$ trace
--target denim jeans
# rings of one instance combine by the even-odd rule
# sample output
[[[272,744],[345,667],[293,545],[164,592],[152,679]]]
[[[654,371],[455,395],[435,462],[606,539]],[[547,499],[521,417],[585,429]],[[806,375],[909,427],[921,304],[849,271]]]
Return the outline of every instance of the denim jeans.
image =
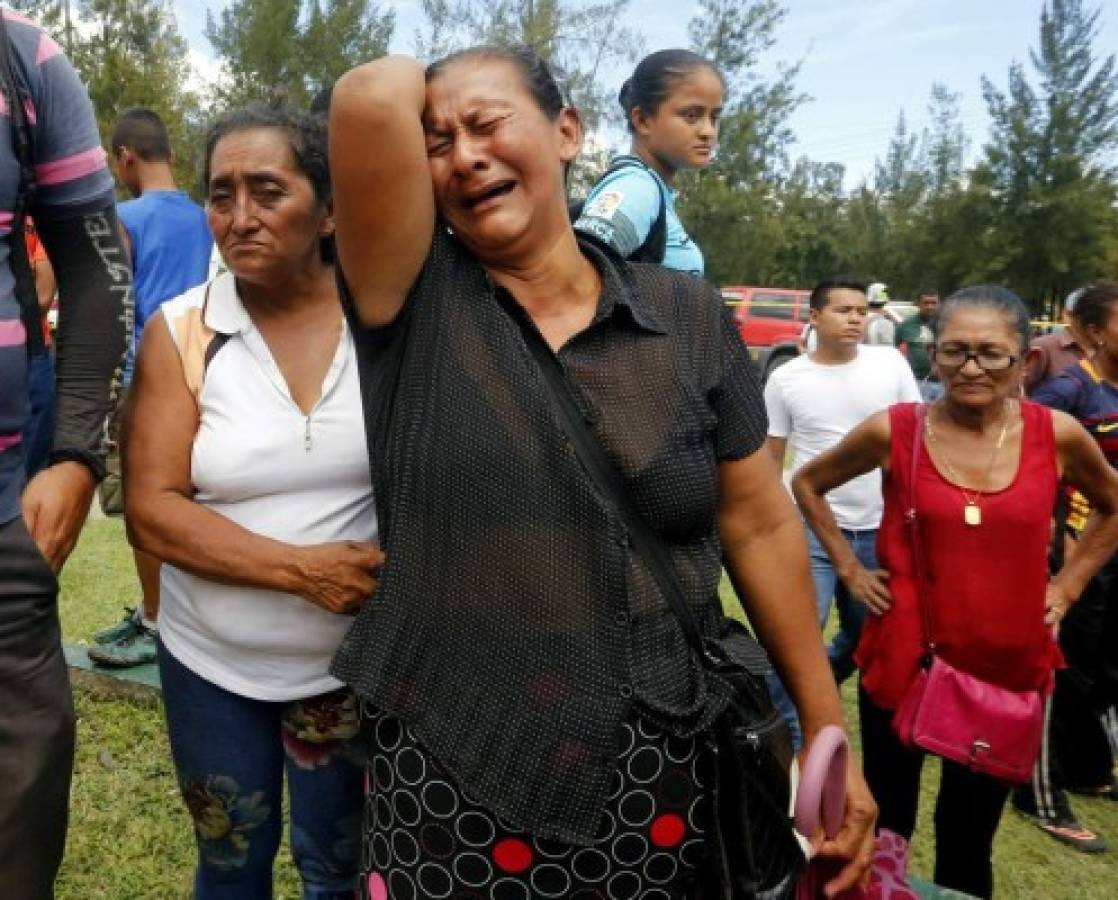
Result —
[[[29,414],[23,432],[23,440],[26,472],[29,479],[45,466],[53,441],[55,422],[55,378],[53,350],[49,349],[44,353],[30,356],[28,363]]]
[[[273,895],[273,865],[281,838],[283,776],[286,768],[291,815],[291,850],[302,881],[302,900],[354,900],[358,886],[363,798],[363,755],[359,741],[359,716],[355,698],[345,690],[292,702],[262,702],[227,692],[182,665],[160,642],[159,662],[170,741],[181,792],[194,824],[198,853],[194,895],[197,900],[270,900]]]
[[[837,683],[841,685],[856,669],[853,658],[868,609],[852,596],[839,578],[832,561],[811,529],[806,529],[811,573],[814,585],[820,629],[826,625],[833,601],[838,609],[839,629],[828,648],[828,657]],[[860,563],[869,570],[877,569],[876,550],[877,530],[852,531],[843,529],[842,534]],[[774,672],[769,675],[769,686],[775,703],[790,725],[797,748],[802,744],[802,737],[795,707],[790,696]]]

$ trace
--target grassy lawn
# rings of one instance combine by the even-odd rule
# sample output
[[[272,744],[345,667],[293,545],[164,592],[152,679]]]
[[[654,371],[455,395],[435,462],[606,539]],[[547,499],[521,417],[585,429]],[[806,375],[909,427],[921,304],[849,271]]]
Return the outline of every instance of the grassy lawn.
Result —
[[[191,825],[178,793],[160,705],[94,696],[79,689],[74,692],[78,718],[78,744],[67,851],[57,888],[58,900],[174,900],[191,897],[194,851]],[[139,594],[130,552],[119,520],[95,520],[86,527],[79,548],[67,564],[62,581],[61,611],[64,639],[68,642],[88,642],[90,634],[120,619],[123,604],[137,605]],[[299,900],[298,882],[285,841],[277,868],[276,900]]]
[[[191,826],[178,796],[160,706],[99,697],[76,691],[79,739],[67,855],[58,886],[58,900],[164,900],[189,897],[193,864]],[[1063,848],[1007,811],[996,845],[998,897],[1008,900],[1107,900],[1118,896],[1118,855],[1113,852],[1092,858]],[[138,590],[120,522],[92,520],[64,573],[61,603],[64,636],[68,642],[83,641],[94,631],[118,619],[123,604],[137,602]],[[933,763],[926,766],[923,805],[915,846],[915,874],[930,880],[932,860],[931,812],[938,767]],[[1118,804],[1076,799],[1076,808],[1084,822],[1100,831],[1118,847]],[[296,900],[299,888],[285,843],[277,870],[277,899]],[[850,684],[844,694],[851,723],[856,717]]]

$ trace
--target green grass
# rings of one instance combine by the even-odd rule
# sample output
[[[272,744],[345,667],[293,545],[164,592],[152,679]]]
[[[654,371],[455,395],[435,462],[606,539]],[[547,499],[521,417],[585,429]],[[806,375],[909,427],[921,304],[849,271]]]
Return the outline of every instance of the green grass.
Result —
[[[178,795],[160,706],[98,698],[77,690],[79,739],[67,853],[58,886],[58,900],[170,900],[189,897],[194,858],[190,824]],[[1118,804],[1077,799],[1074,805],[1084,823],[1108,836],[1117,851],[1092,858],[1061,847],[1007,810],[994,849],[999,900],[1107,900],[1118,897]],[[94,631],[118,619],[122,605],[138,602],[138,589],[120,521],[91,521],[63,575],[61,605],[64,637],[70,642],[87,640]],[[939,767],[932,761],[925,769],[921,814],[914,846],[914,873],[930,881],[933,853],[931,816]],[[298,884],[285,843],[277,867],[277,900],[297,900]],[[852,686],[848,683],[843,696],[853,731],[856,718]],[[728,606],[737,604],[729,594]]]
[[[194,862],[192,827],[177,790],[161,705],[93,696],[79,689],[74,692],[78,719],[78,743],[66,856],[56,889],[59,900],[173,900],[190,897]],[[78,548],[64,569],[60,605],[64,639],[68,642],[88,642],[91,633],[120,619],[123,604],[136,605],[140,596],[129,549],[119,520],[93,520],[87,525]],[[298,900],[299,886],[285,840],[277,865],[276,896],[279,900]]]

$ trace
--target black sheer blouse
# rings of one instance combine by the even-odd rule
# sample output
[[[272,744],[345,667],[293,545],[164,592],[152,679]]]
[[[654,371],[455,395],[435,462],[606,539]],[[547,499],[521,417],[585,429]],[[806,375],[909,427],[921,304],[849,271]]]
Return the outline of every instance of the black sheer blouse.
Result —
[[[362,331],[356,326],[370,458],[386,561],[377,593],[365,606],[338,652],[332,671],[371,704],[403,718],[467,793],[515,825],[543,837],[584,844],[593,841],[607,794],[623,719],[642,714],[684,736],[704,726],[724,707],[723,685],[701,672],[652,578],[630,552],[623,526],[581,468],[553,409],[541,375],[486,272],[444,227],[437,227],[428,259],[398,320],[387,328]],[[766,420],[758,379],[716,289],[701,280],[656,266],[629,265],[585,243],[581,248],[602,274],[603,289],[594,321],[557,354],[599,436],[624,475],[637,507],[669,547],[684,590],[704,628],[715,632],[722,617],[717,594],[721,560],[716,518],[720,461],[756,453],[765,440]]]

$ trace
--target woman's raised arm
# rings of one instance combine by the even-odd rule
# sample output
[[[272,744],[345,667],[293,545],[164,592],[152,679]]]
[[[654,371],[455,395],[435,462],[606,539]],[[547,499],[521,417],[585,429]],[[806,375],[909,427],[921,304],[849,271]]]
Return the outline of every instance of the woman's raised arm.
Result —
[[[369,327],[387,324],[398,315],[428,253],[434,222],[434,203],[421,119],[425,95],[424,68],[414,59],[403,56],[389,56],[354,68],[339,80],[332,94],[329,127],[329,149],[339,261],[361,322]]]

